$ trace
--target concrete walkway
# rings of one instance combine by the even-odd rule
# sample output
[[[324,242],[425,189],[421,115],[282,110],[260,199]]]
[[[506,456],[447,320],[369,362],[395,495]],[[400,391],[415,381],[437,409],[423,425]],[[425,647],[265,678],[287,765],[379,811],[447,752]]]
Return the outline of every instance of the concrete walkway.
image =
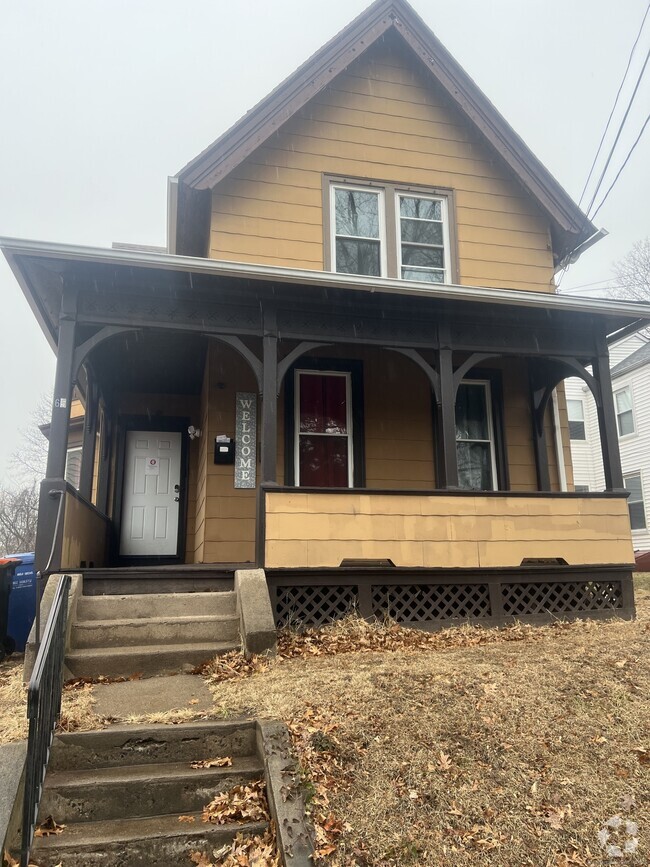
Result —
[[[129,717],[189,709],[200,712],[210,710],[213,706],[212,695],[202,676],[179,674],[172,676],[165,676],[108,684],[98,684],[93,687],[94,709],[98,715],[117,719],[125,719]]]

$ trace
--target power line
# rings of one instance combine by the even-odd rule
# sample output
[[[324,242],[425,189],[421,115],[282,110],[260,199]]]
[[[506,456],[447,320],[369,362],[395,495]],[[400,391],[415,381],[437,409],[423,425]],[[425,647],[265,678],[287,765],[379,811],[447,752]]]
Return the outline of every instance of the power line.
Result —
[[[594,203],[620,138],[634,101],[647,65],[650,60],[650,49],[646,55],[645,61],[637,79],[633,92],[631,96],[626,110],[619,126],[617,134],[610,150],[587,210],[587,215],[589,216]],[[589,217],[593,220],[595,215]]]
[[[611,110],[604,130],[601,137],[597,150],[592,163],[580,197],[578,206],[580,207],[584,198],[586,190],[590,181],[612,120],[615,110],[630,68],[632,60],[642,32],[647,17],[650,12],[650,2],[647,7],[636,37],[629,55],[626,67],[622,78]]]
[[[648,115],[637,137],[629,151],[623,163],[619,169],[612,183],[608,189],[593,215],[592,219],[594,219],[604,204],[615,185],[641,139],[646,128],[650,120],[650,115]]]

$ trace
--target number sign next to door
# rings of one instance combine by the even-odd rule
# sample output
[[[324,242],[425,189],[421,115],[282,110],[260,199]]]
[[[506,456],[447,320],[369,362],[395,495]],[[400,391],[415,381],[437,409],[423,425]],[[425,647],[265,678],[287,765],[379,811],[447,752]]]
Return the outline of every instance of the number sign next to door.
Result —
[[[256,422],[257,410],[257,396],[253,393],[245,393],[237,392],[236,397],[236,435],[234,486],[238,488],[256,488],[256,446],[257,426]]]

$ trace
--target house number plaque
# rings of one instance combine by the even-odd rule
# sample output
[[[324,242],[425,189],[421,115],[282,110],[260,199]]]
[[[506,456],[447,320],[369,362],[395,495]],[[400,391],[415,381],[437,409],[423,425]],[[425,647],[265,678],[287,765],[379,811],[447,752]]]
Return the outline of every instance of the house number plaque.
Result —
[[[234,488],[256,488],[256,437],[257,395],[253,393],[245,393],[237,392],[236,397],[236,430]]]

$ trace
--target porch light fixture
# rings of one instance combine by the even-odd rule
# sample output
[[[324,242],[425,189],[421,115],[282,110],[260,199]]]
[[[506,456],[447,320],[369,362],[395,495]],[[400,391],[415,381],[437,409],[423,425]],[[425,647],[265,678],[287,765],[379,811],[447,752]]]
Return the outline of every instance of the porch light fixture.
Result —
[[[197,428],[192,425],[188,426],[188,433],[191,441],[192,440],[200,438],[201,434],[201,429]]]

